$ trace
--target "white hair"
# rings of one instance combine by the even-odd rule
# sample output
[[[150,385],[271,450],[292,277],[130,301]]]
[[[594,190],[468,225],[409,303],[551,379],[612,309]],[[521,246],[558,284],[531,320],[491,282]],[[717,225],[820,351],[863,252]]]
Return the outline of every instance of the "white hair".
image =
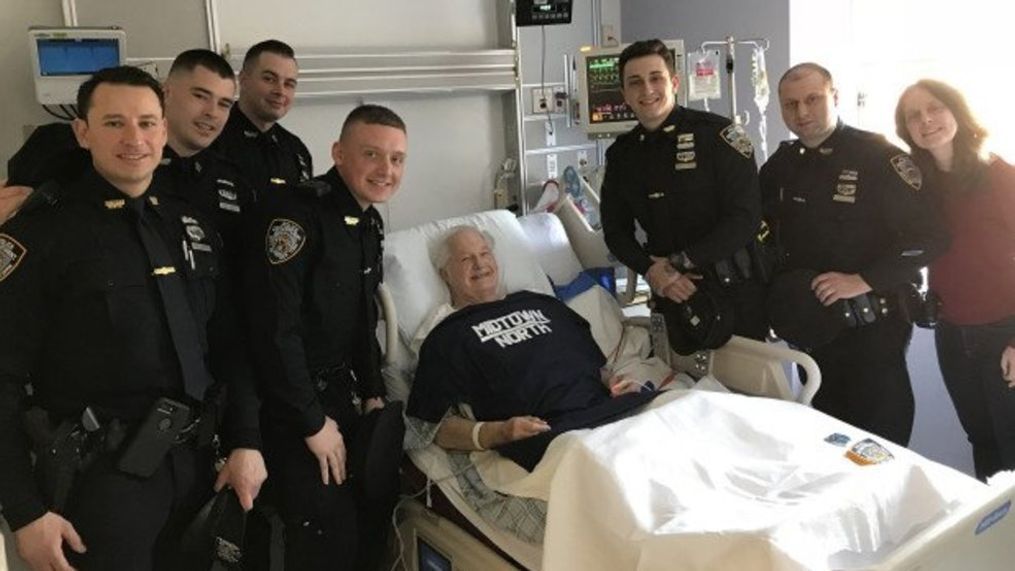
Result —
[[[465,231],[472,231],[478,233],[483,237],[491,251],[494,249],[495,243],[493,236],[485,230],[482,230],[472,225],[465,224],[454,226],[442,232],[434,242],[429,252],[430,258],[434,268],[439,272],[446,267],[450,259],[451,254],[450,249],[450,242],[452,238]]]

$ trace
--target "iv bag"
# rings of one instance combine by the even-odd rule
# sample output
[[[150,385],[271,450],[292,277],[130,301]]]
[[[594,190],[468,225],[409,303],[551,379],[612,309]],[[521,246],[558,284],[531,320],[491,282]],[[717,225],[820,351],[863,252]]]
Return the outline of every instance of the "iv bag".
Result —
[[[688,100],[693,101],[721,98],[720,54],[718,50],[695,51],[687,55],[691,66],[688,84]]]

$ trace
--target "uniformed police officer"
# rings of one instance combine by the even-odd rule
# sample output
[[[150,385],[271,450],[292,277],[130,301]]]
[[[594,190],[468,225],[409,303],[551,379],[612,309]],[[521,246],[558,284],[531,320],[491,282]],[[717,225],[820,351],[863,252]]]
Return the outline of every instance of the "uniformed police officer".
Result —
[[[189,564],[180,560],[178,536],[211,492],[213,478],[210,436],[217,414],[208,395],[217,393],[212,378],[232,389],[252,383],[230,304],[222,301],[218,234],[197,210],[161,191],[154,175],[167,137],[159,83],[136,67],[104,69],[82,85],[77,99],[80,115],[73,126],[80,145],[91,152],[92,165],[53,205],[24,212],[7,224],[0,238],[0,430],[0,503],[15,534],[19,553],[35,569],[177,569]],[[256,405],[230,397],[223,434],[227,448],[244,449],[259,457]],[[246,459],[231,454],[217,485],[231,484],[248,507],[261,482],[239,491],[257,478]],[[37,462],[35,475],[27,453],[34,446]]]
[[[246,52],[240,74],[240,95],[222,134],[216,142],[216,148],[239,166],[240,170],[258,193],[271,191],[286,185],[293,185],[311,178],[313,170],[311,156],[307,148],[299,138],[278,123],[289,111],[294,100],[298,79],[298,68],[293,49],[283,42],[271,39],[255,44]]]
[[[723,285],[735,305],[735,333],[763,340],[768,331],[762,310],[764,290],[753,265],[760,261],[751,252],[761,221],[757,171],[752,146],[744,131],[723,117],[682,107],[675,102],[680,80],[675,72],[673,54],[660,40],[637,41],[623,50],[618,63],[624,98],[640,123],[632,131],[619,137],[607,152],[607,167],[602,193],[602,211],[605,239],[612,253],[627,266],[645,276],[656,296],[684,302],[697,290],[693,274]],[[635,236],[635,220],[644,230],[648,241],[643,246]]]
[[[233,69],[223,57],[209,50],[193,49],[181,53],[175,59],[164,84],[168,140],[158,174],[171,178],[170,188],[183,200],[197,207],[210,216],[225,241],[229,263],[236,266],[241,254],[239,244],[242,239],[241,220],[256,199],[254,190],[242,175],[237,165],[210,147],[220,135],[233,107],[236,85]]]
[[[827,307],[849,299],[842,312],[851,314],[851,325],[825,345],[804,347],[821,367],[822,384],[813,404],[818,409],[905,446],[909,441],[914,413],[914,400],[904,356],[913,330],[895,301],[899,289],[920,279],[917,270],[943,251],[947,241],[923,192],[920,172],[907,155],[880,136],[849,127],[837,119],[838,98],[829,71],[815,63],[803,63],[789,69],[778,82],[783,120],[798,139],[783,144],[760,171],[765,217],[774,231],[782,254],[781,271],[806,270],[819,272],[810,284],[814,296]]]
[[[331,151],[335,166],[324,175],[263,200],[264,217],[257,224],[255,256],[248,268],[247,292],[256,353],[265,393],[265,449],[277,505],[286,528],[286,568],[292,570],[375,569],[382,551],[397,489],[386,490],[378,498],[362,493],[364,483],[349,479],[348,459],[362,450],[350,449],[365,416],[385,406],[376,330],[378,316],[373,297],[381,280],[383,223],[373,204],[385,202],[399,189],[406,153],[406,126],[394,112],[382,106],[364,105],[350,112]],[[402,437],[397,433],[383,454],[398,459]],[[389,473],[373,476],[390,480],[398,466],[392,465]]]

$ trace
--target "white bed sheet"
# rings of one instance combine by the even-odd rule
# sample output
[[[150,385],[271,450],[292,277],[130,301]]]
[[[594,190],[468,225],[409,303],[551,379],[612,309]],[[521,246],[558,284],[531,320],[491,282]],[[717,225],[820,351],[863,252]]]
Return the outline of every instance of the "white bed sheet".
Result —
[[[875,562],[918,531],[954,510],[960,501],[981,496],[988,487],[969,477],[873,436],[896,456],[892,461],[862,467],[845,458],[845,448],[823,441],[828,434],[846,434],[850,445],[871,435],[802,405],[769,399],[698,391],[674,391],[661,397],[652,410],[598,429],[571,432],[556,439],[531,475],[491,453],[473,456],[485,482],[497,491],[549,501],[543,561],[544,569],[612,570],[616,569],[669,570],[679,561],[679,569],[793,570],[858,569]]]

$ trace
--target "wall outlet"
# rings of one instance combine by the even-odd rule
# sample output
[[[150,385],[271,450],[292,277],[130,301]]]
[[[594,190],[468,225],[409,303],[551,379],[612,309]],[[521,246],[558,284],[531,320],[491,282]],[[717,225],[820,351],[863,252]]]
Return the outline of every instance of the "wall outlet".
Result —
[[[531,89],[531,96],[532,114],[558,113],[561,114],[566,113],[568,100],[567,94],[563,87],[554,87],[538,88]]]
[[[552,95],[552,91],[548,89],[538,88],[533,88],[531,91],[532,114],[542,114],[547,113],[550,109]]]

